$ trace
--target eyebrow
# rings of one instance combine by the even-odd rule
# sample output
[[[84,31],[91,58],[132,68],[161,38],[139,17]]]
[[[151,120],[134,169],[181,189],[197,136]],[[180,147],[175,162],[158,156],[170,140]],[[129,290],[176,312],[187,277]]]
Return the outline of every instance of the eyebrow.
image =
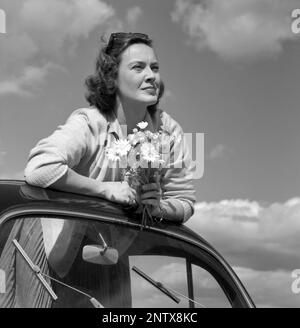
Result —
[[[130,66],[134,64],[145,64],[145,61],[138,60],[134,60],[130,62],[129,62],[128,66]],[[151,65],[159,65],[158,61],[154,61],[156,62],[152,62]]]

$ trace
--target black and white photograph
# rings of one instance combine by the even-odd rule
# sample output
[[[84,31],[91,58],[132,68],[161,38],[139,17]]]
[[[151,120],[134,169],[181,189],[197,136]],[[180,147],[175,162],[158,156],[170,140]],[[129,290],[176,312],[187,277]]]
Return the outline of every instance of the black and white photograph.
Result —
[[[30,0],[0,0],[0,308],[131,308],[156,309],[146,322],[200,322],[197,308],[300,308],[300,0]],[[122,317],[106,311],[101,322],[135,324],[143,320],[134,314]],[[196,310],[182,317],[180,311],[186,308]],[[164,309],[164,318],[160,315],[159,309]]]

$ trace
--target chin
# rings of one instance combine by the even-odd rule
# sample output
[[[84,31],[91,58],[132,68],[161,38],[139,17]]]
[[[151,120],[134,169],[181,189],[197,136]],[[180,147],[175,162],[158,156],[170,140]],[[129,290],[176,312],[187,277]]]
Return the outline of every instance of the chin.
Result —
[[[151,97],[143,97],[143,99],[138,99],[142,102],[148,106],[150,106],[156,104],[158,100],[158,97],[157,96],[153,97],[155,96]]]

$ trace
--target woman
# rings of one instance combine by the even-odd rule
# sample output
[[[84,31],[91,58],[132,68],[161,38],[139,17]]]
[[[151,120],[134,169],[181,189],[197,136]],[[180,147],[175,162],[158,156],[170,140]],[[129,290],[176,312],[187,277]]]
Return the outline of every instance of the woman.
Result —
[[[115,202],[126,204],[133,204],[138,202],[150,206],[152,216],[180,222],[186,222],[194,213],[195,192],[192,182],[192,171],[186,143],[180,125],[165,112],[157,108],[164,89],[160,75],[158,61],[152,45],[152,41],[147,35],[138,33],[113,33],[110,37],[109,42],[101,49],[97,59],[95,73],[86,79],[86,84],[88,91],[86,98],[90,104],[90,108],[80,108],[72,113],[65,125],[61,126],[49,137],[40,141],[30,153],[28,162],[25,172],[25,178],[27,183],[45,188],[49,187],[59,190],[99,197],[103,197]],[[117,138],[124,139],[136,126],[140,121],[147,121],[149,131],[156,132],[163,128],[177,138],[182,138],[180,145],[184,157],[173,162],[179,161],[183,164],[168,168],[165,172],[160,182],[144,185],[140,195],[125,181],[121,182],[121,170],[117,167],[110,167],[105,151]]]

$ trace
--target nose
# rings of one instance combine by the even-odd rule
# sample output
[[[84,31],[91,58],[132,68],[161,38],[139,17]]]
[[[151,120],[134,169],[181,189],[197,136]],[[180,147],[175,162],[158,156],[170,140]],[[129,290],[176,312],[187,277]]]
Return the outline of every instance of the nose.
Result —
[[[145,81],[147,82],[151,82],[155,81],[156,78],[154,73],[152,69],[149,66],[145,72]]]

